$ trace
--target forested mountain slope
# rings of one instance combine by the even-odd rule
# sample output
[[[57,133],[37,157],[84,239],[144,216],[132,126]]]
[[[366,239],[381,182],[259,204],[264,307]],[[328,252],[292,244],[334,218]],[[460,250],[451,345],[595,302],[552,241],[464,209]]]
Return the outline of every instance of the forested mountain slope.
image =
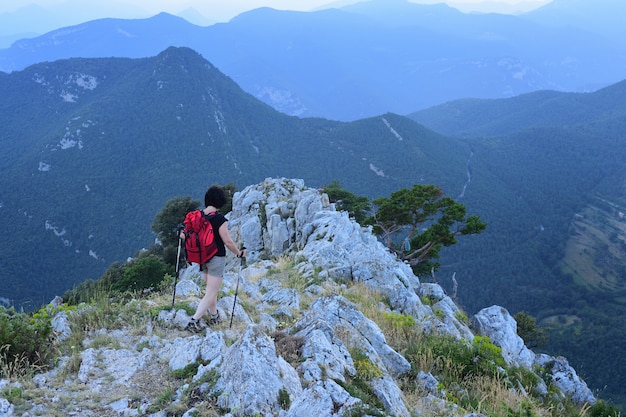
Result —
[[[4,241],[1,295],[19,305],[29,301],[37,306],[81,280],[98,277],[111,262],[123,260],[154,241],[149,226],[168,198],[186,194],[200,200],[208,184],[233,182],[240,188],[268,177],[283,176],[303,179],[312,186],[321,186],[339,178],[353,192],[374,197],[411,184],[418,178],[427,183],[437,182],[447,189],[460,189],[465,179],[465,161],[470,151],[463,142],[442,137],[405,118],[390,114],[351,123],[289,117],[252,97],[195,52],[186,48],[170,48],[156,57],[143,59],[75,59],[35,65],[23,71],[0,76],[0,144],[4,154],[0,166],[3,172],[0,223],[15,239]],[[436,163],[442,156],[451,161],[446,167]]]
[[[408,117],[438,132],[458,137],[487,136],[502,135],[533,127],[549,126],[554,127],[597,124],[608,122],[618,123],[626,117],[626,80],[591,93],[565,93],[553,91],[542,91],[530,93],[511,98],[487,100],[482,99],[463,99],[453,101],[409,114]]]

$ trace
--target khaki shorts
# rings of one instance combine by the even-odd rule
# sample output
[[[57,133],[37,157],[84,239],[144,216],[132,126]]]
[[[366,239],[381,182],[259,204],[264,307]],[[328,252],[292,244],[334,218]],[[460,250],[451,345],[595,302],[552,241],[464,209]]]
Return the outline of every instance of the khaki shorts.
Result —
[[[215,256],[210,259],[208,263],[202,265],[200,269],[209,275],[217,277],[222,277],[224,273],[226,257],[222,256]]]

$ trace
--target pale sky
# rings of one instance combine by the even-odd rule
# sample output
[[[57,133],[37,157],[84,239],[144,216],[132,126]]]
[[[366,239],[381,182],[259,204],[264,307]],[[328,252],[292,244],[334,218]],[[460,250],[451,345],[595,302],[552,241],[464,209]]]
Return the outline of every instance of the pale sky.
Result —
[[[203,0],[31,0],[0,0],[0,13],[13,12],[19,8],[34,4],[44,7],[61,7],[66,10],[75,10],[82,17],[89,13],[94,16],[89,19],[104,17],[129,18],[140,18],[149,17],[162,11],[174,14],[178,14],[187,9],[192,8],[211,21],[227,21],[245,11],[261,7],[269,7],[282,10],[309,11],[323,8],[338,7],[359,2],[356,0]],[[527,11],[549,3],[552,0],[409,0],[416,3],[431,4],[444,2],[464,12],[474,11],[508,13],[513,12]]]

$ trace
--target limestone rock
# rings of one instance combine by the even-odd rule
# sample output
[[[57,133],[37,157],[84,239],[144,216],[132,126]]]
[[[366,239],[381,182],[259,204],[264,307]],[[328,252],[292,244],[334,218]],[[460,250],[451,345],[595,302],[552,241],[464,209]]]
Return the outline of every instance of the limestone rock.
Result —
[[[502,348],[502,354],[506,362],[511,365],[531,368],[534,362],[535,354],[525,346],[524,342],[521,337],[517,334],[517,324],[514,319],[505,308],[498,306],[491,306],[480,311],[474,316],[473,320],[477,333],[488,336],[494,344]]]
[[[536,355],[536,364],[547,370],[550,374],[553,382],[566,396],[571,398],[574,403],[581,406],[586,403],[592,404],[595,403],[595,398],[586,384],[577,374],[575,370],[571,367],[566,359],[562,357],[554,357],[544,354]]]
[[[251,325],[246,330],[239,340],[229,348],[224,355],[224,359],[219,369],[219,378],[213,390],[214,395],[218,395],[217,403],[220,407],[228,409],[235,415],[253,415],[257,413],[264,416],[273,416],[281,410],[277,400],[281,390],[287,390],[291,398],[296,398],[303,392],[297,373],[294,368],[277,355],[274,343],[262,330],[259,326]]]

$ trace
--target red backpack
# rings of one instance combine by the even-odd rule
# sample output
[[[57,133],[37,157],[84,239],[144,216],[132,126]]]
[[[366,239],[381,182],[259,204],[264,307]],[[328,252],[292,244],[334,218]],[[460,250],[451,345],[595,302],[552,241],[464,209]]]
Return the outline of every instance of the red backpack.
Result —
[[[202,210],[197,210],[192,212],[187,213],[184,222],[185,227],[184,231],[185,235],[185,249],[187,262],[192,263],[197,263],[201,265],[206,263],[217,253],[218,249],[215,239],[214,231],[210,220],[216,213],[212,213],[206,216]]]

